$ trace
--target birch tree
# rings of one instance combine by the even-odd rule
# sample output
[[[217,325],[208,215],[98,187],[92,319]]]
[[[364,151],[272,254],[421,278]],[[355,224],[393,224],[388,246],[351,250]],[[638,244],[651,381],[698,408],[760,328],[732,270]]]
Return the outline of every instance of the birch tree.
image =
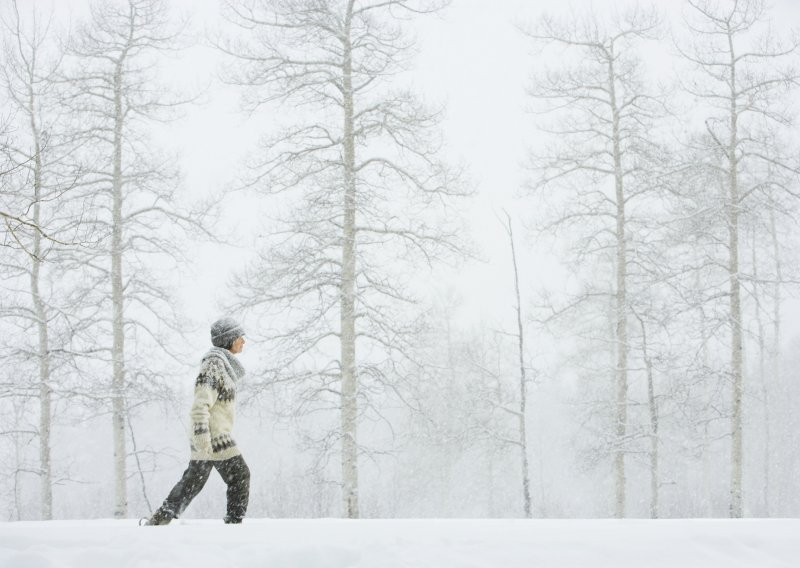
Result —
[[[42,83],[47,84],[47,70],[42,74],[36,65],[41,56],[42,39],[36,37],[37,32],[35,22],[32,37],[23,36],[17,4],[13,1],[14,17],[11,32],[16,40],[16,52],[7,47],[3,76],[12,99],[21,108],[29,121],[30,135],[33,142],[32,155],[26,156],[27,161],[33,159],[33,193],[32,197],[33,211],[31,222],[36,229],[32,233],[33,242],[31,251],[30,290],[39,341],[38,349],[39,369],[39,393],[40,415],[39,428],[41,496],[41,515],[44,520],[52,519],[52,487],[50,433],[52,412],[51,407],[49,336],[48,318],[45,312],[45,303],[40,288],[40,275],[42,267],[42,248],[43,232],[37,228],[42,227],[43,175],[44,166],[42,156],[44,144],[39,107]],[[17,74],[17,86],[11,74]]]
[[[785,261],[774,208],[771,208],[769,222],[769,240],[771,247],[771,258],[773,266],[775,279],[771,286],[772,306],[772,338],[768,348],[769,356],[769,380],[773,386],[772,391],[772,401],[784,400],[785,390],[784,381],[781,374],[781,346],[783,341],[781,308],[783,295],[781,291],[784,271],[783,265]],[[768,440],[766,445],[770,447],[776,447],[770,442],[771,424],[773,420],[778,424],[788,424],[787,416],[781,411],[782,404],[777,408],[771,404],[766,406],[765,429]],[[768,455],[769,462],[765,464],[765,477],[770,480],[774,480],[773,472],[781,461],[771,458],[771,451]],[[771,514],[771,494],[782,493],[770,489],[770,484],[765,484],[765,502],[767,515]],[[769,389],[765,389],[765,398],[768,398]]]
[[[228,79],[244,88],[249,110],[254,111],[273,101],[282,103],[285,130],[270,137],[252,165],[254,176],[249,186],[269,195],[285,194],[289,204],[267,228],[272,237],[256,262],[236,282],[243,308],[255,309],[284,325],[267,334],[276,356],[269,370],[273,384],[300,384],[308,410],[333,410],[339,414],[339,425],[330,432],[340,451],[343,516],[359,517],[358,456],[367,449],[358,439],[358,420],[367,415],[378,418],[381,393],[399,394],[404,374],[400,361],[412,359],[409,341],[418,329],[411,283],[420,266],[432,265],[438,258],[460,252],[453,220],[443,214],[455,198],[466,194],[451,171],[437,158],[440,144],[435,129],[440,114],[426,109],[409,90],[393,86],[392,78],[401,72],[412,45],[405,28],[409,16],[436,12],[444,3],[412,0],[253,0],[228,2],[226,17],[236,28],[236,38],[217,43],[238,65]]]
[[[186,101],[158,86],[159,57],[181,47],[181,27],[170,21],[167,5],[160,0],[131,0],[92,3],[90,19],[80,27],[69,45],[63,83],[70,88],[61,99],[74,117],[85,143],[84,159],[91,179],[85,182],[96,215],[89,221],[98,233],[99,246],[74,259],[81,268],[86,297],[100,314],[85,341],[90,342],[89,352],[98,354],[111,367],[109,388],[101,394],[111,402],[114,461],[114,517],[127,517],[127,432],[131,408],[151,397],[160,398],[168,394],[158,377],[169,372],[167,365],[178,356],[169,337],[181,335],[183,326],[164,275],[170,272],[163,269],[183,259],[181,244],[187,231],[212,236],[203,221],[204,204],[188,206],[179,202],[177,173],[172,156],[159,154],[148,136],[149,124],[174,118],[176,108]]]
[[[509,239],[514,275],[517,329],[518,355],[520,372],[519,381],[519,395],[520,399],[518,417],[519,442],[521,457],[523,506],[525,518],[531,518],[531,503],[530,484],[527,423],[528,383],[525,361],[525,336],[524,332],[519,277],[519,271],[511,216],[506,212],[506,228]]]
[[[58,123],[58,113],[55,109],[56,75],[61,56],[50,36],[52,21],[42,17],[35,8],[22,16],[16,1],[12,1],[6,12],[2,14],[2,26],[5,32],[4,55],[0,76],[8,101],[6,108],[14,112],[15,137],[3,146],[10,170],[3,184],[5,192],[13,194],[16,202],[26,205],[18,215],[3,213],[7,230],[20,253],[9,257],[2,264],[7,276],[27,280],[27,288],[20,303],[5,302],[0,313],[15,317],[26,331],[32,329],[37,340],[34,351],[23,356],[37,360],[38,438],[39,448],[40,510],[42,519],[53,518],[51,441],[54,369],[58,364],[54,356],[55,348],[63,345],[63,318],[55,299],[59,294],[53,290],[52,282],[57,279],[58,249],[76,243],[81,217],[67,202],[75,186],[76,172],[68,157],[74,146],[70,137]],[[16,350],[24,349],[18,340]]]
[[[730,382],[730,517],[741,517],[744,513],[742,489],[743,471],[743,410],[745,387],[743,363],[743,290],[748,276],[744,264],[745,242],[742,227],[747,216],[760,217],[767,214],[769,196],[793,193],[787,176],[795,179],[800,172],[796,159],[781,140],[781,132],[792,124],[793,115],[781,101],[797,83],[798,75],[790,63],[798,48],[797,41],[782,42],[769,29],[765,7],[761,0],[741,0],[718,3],[701,0],[688,0],[687,25],[692,36],[689,46],[679,48],[683,56],[697,68],[696,79],[685,82],[685,89],[704,104],[708,166],[724,189],[724,201],[720,219],[725,241],[719,243],[726,256],[719,261],[727,276],[727,290],[716,290],[713,295],[722,294],[727,300],[726,326],[730,334],[728,375]]]
[[[644,275],[635,273],[639,262],[639,236],[657,185],[652,183],[658,147],[652,135],[663,104],[648,88],[637,49],[641,41],[655,37],[659,20],[654,12],[637,8],[603,22],[595,13],[562,21],[545,15],[537,26],[525,33],[538,44],[560,50],[565,62],[536,74],[530,92],[536,113],[547,116],[538,122],[545,148],[533,152],[531,163],[533,174],[529,189],[543,201],[546,211],[538,221],[543,234],[575,230],[574,260],[580,265],[592,267],[585,291],[552,307],[548,322],[569,314],[597,321],[597,315],[609,310],[611,342],[600,339],[607,329],[590,330],[588,341],[597,343],[604,355],[607,344],[614,362],[607,369],[614,383],[609,450],[613,457],[614,485],[614,516],[624,517],[626,509],[626,454],[630,443],[628,417],[630,371],[629,366],[630,345],[629,332],[635,295],[643,290]]]

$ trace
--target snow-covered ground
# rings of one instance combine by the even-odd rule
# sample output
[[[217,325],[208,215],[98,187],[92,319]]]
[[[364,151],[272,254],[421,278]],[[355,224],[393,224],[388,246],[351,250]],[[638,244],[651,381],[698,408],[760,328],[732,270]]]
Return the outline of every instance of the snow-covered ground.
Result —
[[[0,523],[0,568],[126,568],[130,567],[253,568],[446,568],[643,567],[763,568],[800,566],[800,520],[570,520],[285,520],[247,519],[242,526],[225,526],[221,521],[180,520],[167,527],[138,527],[135,521],[68,521]]]

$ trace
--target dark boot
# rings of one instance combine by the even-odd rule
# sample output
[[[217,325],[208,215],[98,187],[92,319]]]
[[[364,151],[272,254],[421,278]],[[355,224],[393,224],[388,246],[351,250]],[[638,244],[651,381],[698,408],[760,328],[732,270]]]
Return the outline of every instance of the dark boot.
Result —
[[[144,522],[144,526],[158,526],[165,525],[169,524],[174,517],[174,514],[171,512],[160,507],[151,517]]]

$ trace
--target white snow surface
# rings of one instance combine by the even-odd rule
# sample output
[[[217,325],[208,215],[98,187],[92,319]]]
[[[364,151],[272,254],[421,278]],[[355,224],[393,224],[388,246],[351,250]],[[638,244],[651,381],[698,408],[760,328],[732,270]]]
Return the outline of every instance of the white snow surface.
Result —
[[[126,568],[130,567],[299,568],[492,568],[537,567],[636,568],[678,567],[763,568],[800,566],[800,519],[750,520],[348,520],[321,519],[305,520],[246,519],[242,526],[228,526],[219,521],[181,519],[166,527],[139,527],[135,521],[98,520],[0,523],[0,568]]]

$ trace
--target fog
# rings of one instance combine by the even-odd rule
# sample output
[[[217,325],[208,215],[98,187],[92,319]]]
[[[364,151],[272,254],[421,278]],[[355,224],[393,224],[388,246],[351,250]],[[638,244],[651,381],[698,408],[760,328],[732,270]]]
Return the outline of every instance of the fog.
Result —
[[[18,520],[150,517],[187,467],[197,375],[215,319],[232,315],[247,331],[240,359],[248,374],[236,386],[234,438],[251,471],[249,515],[256,517],[566,517],[778,517],[798,515],[797,380],[797,214],[800,167],[797,119],[800,6],[791,1],[552,2],[416,0],[40,1],[3,2],[0,90],[0,267],[0,519]],[[215,472],[188,509],[189,517],[222,518],[224,483]]]

